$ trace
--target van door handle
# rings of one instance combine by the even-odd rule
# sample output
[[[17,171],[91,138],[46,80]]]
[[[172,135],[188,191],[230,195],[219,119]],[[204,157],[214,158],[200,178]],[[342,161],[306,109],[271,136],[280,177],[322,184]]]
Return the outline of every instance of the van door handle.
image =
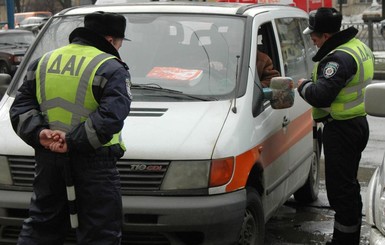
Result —
[[[282,125],[283,128],[287,127],[290,123],[291,122],[289,118],[285,116],[284,116],[283,120]]]

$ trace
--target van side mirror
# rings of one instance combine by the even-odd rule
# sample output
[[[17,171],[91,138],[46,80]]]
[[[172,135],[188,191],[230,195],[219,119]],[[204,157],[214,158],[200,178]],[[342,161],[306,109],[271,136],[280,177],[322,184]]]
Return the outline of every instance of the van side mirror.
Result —
[[[373,83],[375,84],[371,84],[366,87],[364,100],[365,110],[369,115],[379,117],[385,117],[385,105],[384,107],[385,101],[385,83]]]
[[[269,88],[263,88],[263,92],[264,96],[265,99],[270,101],[270,103],[273,109],[283,109],[288,108],[293,106],[294,102],[295,93],[294,92],[294,83],[291,77],[275,77],[271,79]]]

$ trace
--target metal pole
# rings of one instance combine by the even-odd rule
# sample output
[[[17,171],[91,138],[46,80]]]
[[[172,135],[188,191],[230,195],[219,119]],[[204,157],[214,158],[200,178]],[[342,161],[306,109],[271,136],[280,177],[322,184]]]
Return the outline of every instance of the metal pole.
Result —
[[[382,3],[382,12],[381,19],[384,19],[385,17],[385,3],[382,2],[381,5]]]
[[[369,48],[373,51],[373,22],[370,18],[368,22],[368,44]]]
[[[7,0],[6,2],[7,10],[7,14],[8,28],[10,29],[14,29],[15,25],[14,20],[14,1],[12,0]]]

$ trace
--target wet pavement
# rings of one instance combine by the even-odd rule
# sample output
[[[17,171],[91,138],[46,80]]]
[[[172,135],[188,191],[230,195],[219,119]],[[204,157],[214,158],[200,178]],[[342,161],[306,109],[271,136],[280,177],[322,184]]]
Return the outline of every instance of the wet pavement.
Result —
[[[334,212],[330,207],[326,195],[324,178],[322,176],[319,195],[317,201],[309,205],[302,205],[298,203],[292,198],[288,200],[284,206],[280,208],[276,214],[269,221],[266,227],[265,244],[274,245],[312,244],[317,245],[324,244],[331,239],[333,230]],[[365,198],[366,188],[375,168],[371,167],[361,167],[359,171],[359,178],[361,186],[361,194],[363,199]],[[369,227],[365,221],[365,206],[363,212],[363,222],[361,232],[361,245],[365,245],[369,244]],[[321,171],[323,174],[323,164],[321,167]]]
[[[326,194],[324,177],[323,158],[320,170],[320,191],[317,201],[309,205],[302,205],[298,203],[292,198],[285,203],[269,221],[266,225],[265,244],[272,245],[284,245],[310,244],[319,245],[324,244],[331,239],[333,230],[334,218],[334,211],[330,209]],[[363,210],[363,215],[361,233],[361,240],[360,245],[369,245],[369,238],[370,228],[365,219],[365,200],[366,190],[371,177],[375,170],[381,163],[385,148],[385,133],[383,129],[385,118],[377,118],[368,116],[369,123],[371,132],[368,144],[362,155],[358,177],[361,187],[361,193],[364,205]]]

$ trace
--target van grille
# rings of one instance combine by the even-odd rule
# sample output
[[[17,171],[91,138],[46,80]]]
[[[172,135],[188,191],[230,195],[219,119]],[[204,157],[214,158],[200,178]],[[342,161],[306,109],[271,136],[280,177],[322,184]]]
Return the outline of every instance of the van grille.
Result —
[[[166,172],[170,162],[164,161],[151,161],[147,162],[141,161],[135,161],[119,160],[117,164],[120,174],[121,181],[122,191],[132,191],[136,190],[147,191],[154,191],[159,190]]]
[[[166,172],[169,165],[169,161],[134,161],[121,159],[117,162],[117,166],[120,173],[121,180],[122,192],[125,193],[132,191],[155,191],[160,190],[160,187]],[[35,165],[35,161],[34,157],[29,157],[9,156],[8,160],[14,185],[18,187],[26,187],[31,188],[33,184]]]
[[[1,229],[1,238],[10,239],[18,240],[16,239],[18,238],[20,231],[20,227],[12,226],[4,226],[3,229]],[[1,228],[1,225],[0,227]]]
[[[35,159],[32,157],[25,157],[9,156],[8,159],[9,164],[12,178],[15,186],[30,187],[32,187],[32,185],[34,177],[35,163]]]

